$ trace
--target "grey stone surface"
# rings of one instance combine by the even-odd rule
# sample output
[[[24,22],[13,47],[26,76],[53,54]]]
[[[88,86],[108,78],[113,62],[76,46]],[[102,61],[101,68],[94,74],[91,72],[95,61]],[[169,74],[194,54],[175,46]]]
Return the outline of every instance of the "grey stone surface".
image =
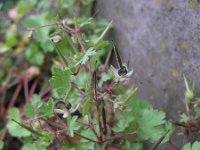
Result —
[[[139,90],[139,96],[148,100],[156,107],[167,111],[168,117],[175,121],[178,119],[178,111],[185,111],[184,102],[184,85],[183,76],[185,75],[188,79],[196,81],[196,85],[200,85],[199,72],[200,74],[200,4],[195,0],[117,0],[97,0],[97,4],[96,9],[101,16],[105,17],[109,20],[113,20],[114,30],[114,39],[120,54],[124,60],[130,59],[130,65],[135,69],[135,74],[131,81],[134,83],[143,82],[143,83]],[[177,144],[183,143],[184,139],[176,140]],[[163,149],[170,149],[165,146],[164,145]]]

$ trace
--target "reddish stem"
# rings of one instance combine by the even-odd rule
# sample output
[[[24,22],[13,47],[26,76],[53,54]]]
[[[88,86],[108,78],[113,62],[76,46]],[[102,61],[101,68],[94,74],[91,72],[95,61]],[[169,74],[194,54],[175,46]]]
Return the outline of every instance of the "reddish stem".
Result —
[[[84,144],[82,142],[78,141],[66,134],[63,134],[68,142],[70,142],[77,145],[80,144]]]
[[[8,132],[8,131],[7,127],[3,132],[0,138],[0,141],[3,141]]]
[[[79,134],[80,133],[74,132],[74,134],[82,138],[95,143],[97,143],[99,142],[94,140]]]
[[[85,54],[86,52],[86,48],[85,50],[84,45],[81,39],[80,33],[75,34],[77,35],[77,38],[80,45],[83,53]],[[91,66],[90,59],[89,57],[88,64],[88,69],[90,74],[90,78],[92,81],[92,71]]]
[[[49,100],[50,96],[45,96],[45,97],[41,99],[45,102],[47,102]]]
[[[14,105],[16,101],[20,91],[22,87],[22,83],[20,81],[17,87],[11,100],[8,107],[6,112],[5,115],[6,117],[9,111]]]
[[[82,125],[86,126],[86,127],[90,128],[97,138],[98,138],[97,132],[95,131],[93,123],[89,123],[89,124],[82,122],[78,121],[76,121]]]
[[[77,89],[81,96],[84,96],[82,97],[86,96],[85,92],[79,88],[75,82],[70,82],[73,87]]]
[[[175,145],[174,144],[171,140],[169,140],[169,144],[174,148],[178,150],[182,149],[181,148]]]
[[[47,87],[47,88],[43,90],[38,94],[42,97],[48,93],[51,89],[51,87]]]
[[[39,81],[40,80],[36,79],[31,87],[29,95],[30,97],[31,98],[33,94],[34,93],[37,86],[39,82]]]
[[[99,132],[100,136],[99,137],[99,142],[102,142],[103,140],[103,134],[101,122],[100,116],[100,112],[98,104],[96,105],[97,111],[97,116],[98,120]]]
[[[24,89],[24,94],[26,103],[30,103],[29,93],[28,84],[29,80],[26,76],[23,81]]]
[[[119,134],[121,133],[119,133],[110,138],[104,140],[103,142],[105,142],[117,139],[127,136],[137,135],[135,134],[137,134],[137,130],[129,133]]]

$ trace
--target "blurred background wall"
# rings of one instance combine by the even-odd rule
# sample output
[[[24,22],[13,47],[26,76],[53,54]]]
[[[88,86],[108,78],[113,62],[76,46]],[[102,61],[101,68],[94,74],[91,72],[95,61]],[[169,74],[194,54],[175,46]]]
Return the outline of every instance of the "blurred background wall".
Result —
[[[200,69],[200,5],[198,0],[121,0],[97,0],[95,12],[96,10],[99,15],[105,17],[109,20],[113,20],[114,32],[114,40],[123,60],[130,61],[130,67],[134,68],[135,73],[131,80],[131,84],[136,84],[142,82],[138,95],[143,98],[149,100],[155,107],[167,111],[168,117],[174,121],[178,121],[179,111],[185,111],[184,98],[184,93],[185,87],[183,78],[184,74],[190,81],[195,80],[196,85],[200,85],[200,81],[199,77]],[[177,135],[177,143],[183,142],[183,139],[178,139]],[[197,87],[197,92],[199,91]]]

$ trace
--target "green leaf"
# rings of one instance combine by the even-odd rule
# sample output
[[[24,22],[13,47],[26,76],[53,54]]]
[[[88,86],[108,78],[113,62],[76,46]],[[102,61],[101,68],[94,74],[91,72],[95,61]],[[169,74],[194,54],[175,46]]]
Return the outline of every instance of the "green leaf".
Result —
[[[4,145],[4,142],[2,141],[0,141],[0,150],[2,150]]]
[[[45,14],[41,14],[39,15],[33,15],[28,17],[25,21],[25,26],[28,28],[32,28],[37,26],[46,25],[48,23],[46,19],[45,18]]]
[[[149,141],[154,142],[158,140],[163,135],[165,131],[164,130],[161,126],[162,125],[165,123],[165,113],[151,108],[150,109],[146,109],[144,110],[141,118],[139,118],[138,122],[139,126],[139,130],[138,135],[142,138],[140,139],[147,140],[151,140]]]
[[[185,144],[182,148],[181,150],[199,150],[200,146],[200,142],[198,141],[194,142],[192,146],[190,143]]]
[[[111,71],[109,71],[105,73],[101,76],[100,82],[99,80],[98,85],[100,88],[104,82],[109,80],[113,78],[112,72]]]
[[[96,45],[97,49],[101,49],[110,45],[111,44],[107,41],[104,41],[100,42]]]
[[[35,108],[30,104],[25,104],[24,109],[24,111],[27,117],[31,118],[35,117],[36,113],[35,115]]]
[[[9,113],[8,119],[9,118],[7,125],[8,130],[10,134],[14,137],[26,137],[31,135],[31,133],[27,130],[22,127],[18,124],[17,124],[13,121],[11,120],[13,119],[18,120],[16,121],[21,122],[20,114],[18,109],[16,108],[12,108]]]
[[[184,114],[180,114],[179,118],[180,116],[180,122],[182,122],[187,123],[190,119],[188,115],[187,117],[187,115],[183,113]]]
[[[196,113],[197,116],[200,116],[200,107],[195,107],[194,109]]]
[[[94,42],[96,46],[101,40],[102,40],[107,33],[110,28],[112,25],[112,20],[107,26],[98,39]]]
[[[46,148],[42,146],[38,143],[34,143],[36,142],[32,143],[25,143],[22,148],[21,150],[31,150],[29,149],[34,150],[46,150]]]
[[[80,134],[91,139],[96,140],[97,140],[97,138],[95,134],[94,135],[94,131],[93,133],[91,129],[86,129],[88,130],[82,130]],[[81,139],[82,142],[87,142],[89,141],[85,139]]]
[[[196,150],[200,149],[200,142],[198,141],[197,141],[193,143],[192,148],[191,150]]]
[[[31,44],[28,48],[25,53],[26,57],[30,63],[38,65],[42,65],[44,61],[44,55],[40,50],[40,48],[35,44]]]
[[[55,49],[54,48],[50,41],[49,36],[50,31],[50,27],[47,27],[43,28],[38,28],[38,29],[36,28],[36,32],[33,33],[33,38],[38,44],[39,42],[39,46],[40,46],[42,51],[45,52],[51,52]],[[45,13],[43,13],[43,14],[31,16],[27,19],[26,18],[25,25],[28,28],[32,28],[44,25],[48,24],[48,22],[46,18],[47,18]]]
[[[92,23],[93,18],[89,18],[83,22],[79,24],[79,28],[82,28],[86,25],[88,25]]]
[[[39,109],[39,116],[41,116],[49,118],[53,116],[54,114],[54,100],[51,98],[50,98],[47,103],[43,103],[39,106],[38,111]]]
[[[76,121],[78,117],[76,116],[72,116],[74,117],[68,117],[67,120],[68,125],[68,129],[67,133],[72,137],[74,136],[74,130],[78,130],[80,127],[76,122]]]
[[[40,95],[34,94],[31,98],[31,105],[35,107],[36,107],[40,104],[42,100]]]
[[[67,34],[65,34],[65,36],[69,44],[73,50],[74,52],[78,52],[78,51],[70,36]]]
[[[84,116],[89,112],[92,102],[92,94],[93,96],[92,92],[92,88],[89,88],[87,94],[88,97],[84,105],[83,110],[83,116]]]
[[[67,92],[70,87],[69,78],[70,80],[70,71],[68,69],[64,69],[64,70],[60,68],[56,67],[55,67],[52,72],[52,78],[50,79],[50,83],[58,95],[59,98],[63,98]]]
[[[34,117],[38,114],[35,113],[39,111],[37,111],[38,109],[38,105],[42,104],[41,99],[41,97],[39,95],[35,94],[34,94],[31,99],[31,104],[26,103],[24,107],[24,111],[27,117],[33,118]]]
[[[6,35],[6,46],[11,48],[12,47],[16,45],[17,41],[17,29],[16,24],[12,24],[14,25],[11,25],[9,29],[7,30]]]
[[[89,59],[89,57],[96,55],[96,51],[93,50],[93,48],[89,48],[84,55],[80,55],[78,59],[78,62],[74,65],[78,66],[76,65],[83,64],[81,65],[85,64],[86,64],[86,63]]]
[[[184,145],[181,150],[191,150],[191,145],[192,144],[188,143]]]
[[[134,117],[130,114],[126,113],[126,116],[125,114],[126,117],[122,117],[117,120],[119,120],[116,125],[115,127],[114,125],[113,131],[117,132],[121,132],[125,130],[129,125],[129,123],[133,121],[134,119]]]
[[[143,150],[143,145],[140,143],[138,143],[130,144],[129,141],[126,141],[124,149],[127,150]]]
[[[168,132],[163,140],[161,144],[163,144],[169,141],[171,137],[175,130],[175,128],[171,122],[167,122],[165,125],[166,131]]]
[[[54,46],[53,48],[52,44],[48,38],[47,36],[46,40],[40,42],[40,44],[44,52],[52,52],[54,50]]]
[[[23,14],[21,15],[25,15],[25,13],[33,7],[37,2],[37,0],[23,0],[19,1],[19,3],[17,5],[17,9],[18,13]]]

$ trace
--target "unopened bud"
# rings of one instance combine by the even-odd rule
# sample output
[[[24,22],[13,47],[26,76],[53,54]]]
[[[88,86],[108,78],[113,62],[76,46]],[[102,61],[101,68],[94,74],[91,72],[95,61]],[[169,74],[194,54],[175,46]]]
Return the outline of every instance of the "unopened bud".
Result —
[[[192,101],[194,98],[194,93],[190,90],[186,90],[185,93],[185,97],[188,102]]]

